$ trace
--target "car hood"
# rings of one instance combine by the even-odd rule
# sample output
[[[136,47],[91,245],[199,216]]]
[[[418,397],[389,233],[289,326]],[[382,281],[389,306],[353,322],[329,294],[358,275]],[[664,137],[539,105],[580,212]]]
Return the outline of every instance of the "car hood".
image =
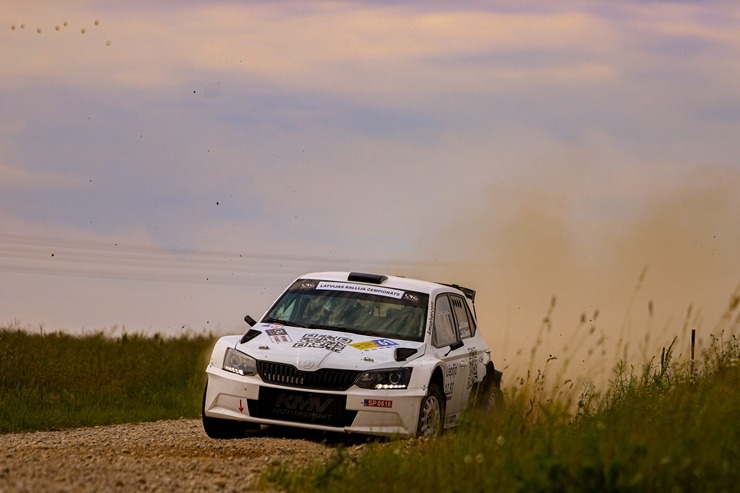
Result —
[[[424,351],[424,343],[403,340],[361,335],[353,333],[285,326],[277,324],[258,323],[250,331],[253,337],[244,343],[238,343],[235,348],[259,360],[288,364],[304,371],[313,371],[323,368],[351,369],[364,370],[402,366],[407,362],[420,357]],[[402,361],[396,361],[396,349],[406,349],[408,353],[415,352]]]

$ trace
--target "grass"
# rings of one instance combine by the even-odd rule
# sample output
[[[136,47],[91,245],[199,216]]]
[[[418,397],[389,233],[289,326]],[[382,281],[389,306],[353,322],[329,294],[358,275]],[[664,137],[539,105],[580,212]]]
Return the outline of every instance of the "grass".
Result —
[[[361,492],[382,489],[384,493],[426,491],[453,492],[591,492],[736,491],[740,478],[740,342],[737,337],[740,317],[737,313],[740,297],[734,296],[722,323],[717,325],[721,330],[698,361],[673,361],[673,343],[639,367],[621,361],[615,366],[604,390],[586,384],[570,393],[562,390],[570,387],[566,382],[546,385],[546,372],[537,372],[537,377],[506,389],[507,408],[495,415],[468,414],[463,425],[437,439],[369,443],[359,449],[338,447],[331,460],[296,469],[288,464],[273,464],[263,477],[263,486],[293,492]]]
[[[438,439],[373,442],[357,447],[337,446],[332,459],[297,468],[288,464],[273,464],[263,476],[263,488],[297,492],[383,491],[405,493],[417,491],[463,492],[494,491],[508,492],[653,491],[735,491],[740,483],[740,340],[740,294],[736,293],[713,333],[717,334],[696,361],[674,356],[674,341],[656,356],[638,366],[619,360],[603,389],[583,381],[577,386],[548,364],[505,387],[507,407],[496,414],[467,413],[460,427]],[[136,334],[114,337],[100,333],[78,337],[57,333],[31,333],[15,326],[0,328],[0,432],[37,430],[199,416],[205,366],[214,336],[188,335],[172,338]]]
[[[635,374],[623,365],[616,368],[611,385],[605,394],[593,397],[573,416],[563,402],[538,403],[533,411],[528,392],[510,394],[507,409],[496,416],[469,415],[467,424],[439,439],[370,444],[365,451],[355,452],[339,447],[332,460],[296,470],[287,465],[274,465],[265,476],[265,485],[296,492],[383,491],[387,493],[421,491],[457,492],[498,491],[508,492],[653,491],[734,491],[740,481],[740,394],[737,390],[740,383],[740,345],[734,336],[724,347],[716,348],[714,366],[707,366],[697,375],[690,374],[683,368],[669,371],[650,365]]]
[[[211,335],[194,335],[166,338],[159,335],[124,334],[115,338],[99,333],[77,337],[60,333],[31,333],[13,324],[0,329],[0,433],[36,430],[44,430],[185,417],[200,417],[200,400],[205,382],[204,370],[214,339]]]

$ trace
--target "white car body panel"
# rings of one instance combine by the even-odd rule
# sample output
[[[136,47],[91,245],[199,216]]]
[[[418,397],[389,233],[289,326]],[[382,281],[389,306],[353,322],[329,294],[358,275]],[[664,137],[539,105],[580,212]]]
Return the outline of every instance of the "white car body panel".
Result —
[[[438,295],[449,293],[459,298],[465,295],[453,287],[423,281],[389,276],[380,284],[369,282],[348,282],[348,272],[305,274],[286,290],[259,323],[255,324],[245,336],[253,336],[244,343],[241,336],[224,336],[217,341],[206,370],[208,382],[203,404],[204,417],[269,425],[293,426],[317,430],[340,431],[386,436],[416,436],[420,409],[436,370],[446,399],[445,427],[453,426],[471,399],[471,394],[490,370],[490,349],[477,330],[472,336],[462,339],[463,345],[457,348],[433,346],[434,301]],[[300,327],[267,321],[267,316],[288,293],[298,293],[296,285],[306,280],[306,293],[326,294],[323,289],[347,298],[358,292],[367,299],[388,300],[427,294],[430,300],[423,320],[423,341],[377,335],[365,335],[342,330]],[[352,382],[349,373],[411,367],[411,375],[405,388],[363,388]],[[224,358],[229,347],[256,360],[261,373],[242,375],[226,369]],[[318,371],[335,373],[351,383],[346,389],[319,388],[303,383],[312,379],[324,382]],[[398,362],[395,356],[398,348],[417,352]],[[390,318],[391,309],[386,309],[386,318]]]

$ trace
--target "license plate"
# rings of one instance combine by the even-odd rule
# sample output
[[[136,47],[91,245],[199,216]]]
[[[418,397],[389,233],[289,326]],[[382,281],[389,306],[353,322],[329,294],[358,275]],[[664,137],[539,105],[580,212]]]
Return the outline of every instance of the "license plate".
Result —
[[[391,408],[392,408],[392,400],[365,399],[363,400],[363,406],[368,407]]]

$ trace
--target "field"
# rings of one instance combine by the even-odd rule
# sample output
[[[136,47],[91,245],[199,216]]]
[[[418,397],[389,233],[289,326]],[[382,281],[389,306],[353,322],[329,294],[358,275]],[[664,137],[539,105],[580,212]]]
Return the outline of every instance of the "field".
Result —
[[[293,492],[375,491],[380,487],[385,493],[417,491],[461,492],[495,491],[499,492],[688,491],[736,491],[740,479],[740,319],[740,293],[733,294],[725,312],[712,330],[711,342],[696,359],[674,360],[674,342],[640,365],[619,361],[615,366],[605,387],[598,389],[584,379],[578,387],[559,373],[533,368],[526,378],[504,387],[507,406],[493,415],[469,414],[465,424],[437,440],[416,440],[366,444],[363,451],[338,448],[333,458],[298,470],[282,464],[268,470],[264,484]]]
[[[332,460],[299,470],[284,465],[272,468],[266,476],[268,482],[292,492],[311,492],[376,491],[379,484],[384,492],[434,491],[447,492],[471,491],[537,492],[568,491],[735,491],[740,481],[740,369],[738,340],[734,337],[722,345],[719,341],[707,356],[701,373],[691,374],[688,367],[662,366],[650,363],[639,371],[623,366],[616,369],[609,388],[604,394],[584,394],[575,402],[577,411],[570,413],[570,402],[554,400],[531,389],[509,391],[507,408],[493,416],[469,415],[465,425],[437,440],[417,440],[369,444],[361,454],[339,449]]]
[[[740,481],[740,339],[740,298],[734,295],[725,315],[714,329],[710,344],[692,361],[674,359],[674,346],[668,346],[640,365],[621,362],[615,366],[605,389],[584,385],[572,387],[543,371],[536,372],[536,377],[504,386],[507,406],[492,415],[469,413],[461,426],[438,439],[369,442],[359,446],[337,445],[331,458],[300,467],[286,463],[275,463],[262,475],[261,487],[295,492],[338,491],[468,491],[735,491]],[[0,333],[0,432],[48,429],[199,416],[207,353],[214,341],[212,336],[194,335],[172,338],[138,335],[109,336],[102,333],[76,337],[55,333],[42,334],[7,326]]]
[[[0,433],[56,429],[183,417],[199,417],[201,397],[205,380],[204,368],[214,340],[212,336],[198,335],[165,338],[158,335],[124,334],[118,337],[112,337],[101,332],[81,337],[76,337],[60,333],[45,333],[24,330],[15,324],[0,329]]]

